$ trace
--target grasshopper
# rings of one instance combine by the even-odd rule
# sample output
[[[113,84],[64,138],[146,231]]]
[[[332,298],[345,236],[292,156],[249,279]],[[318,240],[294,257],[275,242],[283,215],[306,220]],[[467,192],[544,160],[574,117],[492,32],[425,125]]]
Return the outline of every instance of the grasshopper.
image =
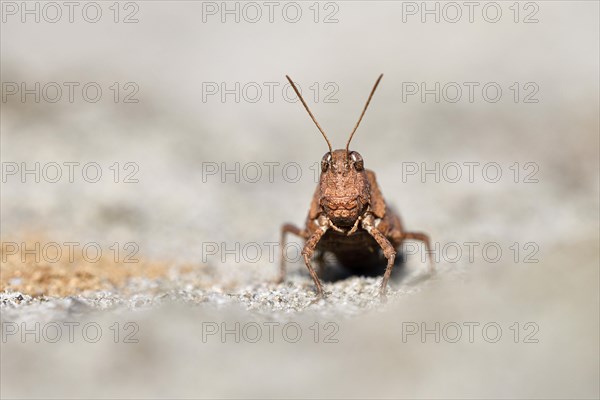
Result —
[[[358,273],[376,269],[380,270],[386,265],[380,288],[380,296],[385,299],[387,286],[394,264],[398,249],[405,240],[423,241],[429,254],[431,254],[429,236],[423,232],[405,232],[400,217],[386,203],[378,186],[374,172],[365,168],[362,156],[356,151],[350,151],[349,147],[352,139],[363,118],[375,91],[383,76],[381,73],[377,80],[344,149],[333,150],[329,139],[313,115],[291,78],[285,75],[301,102],[327,143],[329,150],[322,158],[320,180],[314,193],[304,228],[302,229],[292,224],[284,224],[281,229],[281,257],[279,283],[285,279],[286,272],[284,251],[286,234],[291,233],[305,240],[302,255],[305,263],[316,287],[318,299],[323,297],[323,288],[318,275],[311,263],[311,259],[316,250],[319,270],[322,271],[325,253],[332,253],[339,264],[353,273]],[[429,270],[433,268],[430,259]]]

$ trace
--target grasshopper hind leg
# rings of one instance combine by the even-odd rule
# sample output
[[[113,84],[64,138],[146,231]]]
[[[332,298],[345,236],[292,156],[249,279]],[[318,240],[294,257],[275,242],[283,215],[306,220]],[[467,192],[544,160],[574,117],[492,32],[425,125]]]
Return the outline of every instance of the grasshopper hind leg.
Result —
[[[279,275],[275,281],[277,283],[281,283],[285,280],[286,274],[286,256],[285,252],[286,242],[286,237],[287,233],[293,234],[301,238],[306,239],[308,236],[306,230],[300,228],[292,224],[285,224],[281,227],[280,250],[280,268]]]

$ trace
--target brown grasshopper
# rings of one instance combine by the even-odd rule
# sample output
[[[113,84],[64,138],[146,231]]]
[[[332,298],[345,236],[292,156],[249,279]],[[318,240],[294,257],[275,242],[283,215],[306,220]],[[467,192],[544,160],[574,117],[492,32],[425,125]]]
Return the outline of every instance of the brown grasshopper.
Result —
[[[330,150],[322,157],[320,181],[313,196],[304,229],[299,228],[292,224],[283,224],[281,231],[281,261],[279,282],[284,281],[286,272],[284,251],[286,234],[291,233],[303,238],[305,242],[302,252],[305,263],[316,286],[318,297],[323,297],[322,285],[316,272],[311,263],[311,258],[317,250],[320,270],[323,266],[323,254],[328,252],[333,254],[340,265],[353,272],[358,272],[376,268],[380,269],[387,263],[380,289],[380,296],[385,297],[387,284],[393,268],[397,250],[406,239],[423,241],[430,254],[430,243],[428,235],[420,232],[405,232],[399,216],[387,206],[379,188],[373,171],[365,169],[363,158],[358,152],[349,150],[350,143],[366,111],[374,93],[383,75],[382,73],[376,81],[362,112],[346,144],[346,148],[333,151],[329,139],[313,115],[290,77],[286,76],[301,102],[325,139]]]

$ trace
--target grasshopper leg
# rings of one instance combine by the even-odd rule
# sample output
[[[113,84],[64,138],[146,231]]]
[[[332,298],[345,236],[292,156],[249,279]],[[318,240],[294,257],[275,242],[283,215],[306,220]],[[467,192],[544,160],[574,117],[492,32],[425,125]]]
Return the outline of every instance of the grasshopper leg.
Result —
[[[314,282],[316,286],[318,298],[323,298],[323,291],[322,286],[317,274],[310,261],[313,254],[319,241],[326,231],[330,228],[328,222],[323,218],[319,220],[319,227],[315,229],[307,240],[302,251],[305,263]]]
[[[424,233],[420,232],[403,232],[398,230],[394,230],[390,232],[390,236],[395,243],[397,243],[398,247],[406,240],[415,240],[423,242],[428,253],[429,262],[428,265],[430,273],[434,272],[434,265],[433,261],[431,257],[431,252],[430,239],[428,235]]]
[[[280,271],[279,276],[275,282],[280,283],[284,281],[286,276],[286,263],[285,256],[284,252],[286,243],[286,234],[289,233],[293,234],[304,239],[306,239],[308,235],[305,230],[301,229],[296,226],[292,224],[284,224],[281,229],[280,252]]]
[[[396,250],[387,238],[375,227],[373,215],[369,214],[361,221],[361,225],[376,241],[382,249],[387,261],[387,265],[381,285],[380,290],[380,296],[385,301],[387,284],[393,268],[396,254]]]

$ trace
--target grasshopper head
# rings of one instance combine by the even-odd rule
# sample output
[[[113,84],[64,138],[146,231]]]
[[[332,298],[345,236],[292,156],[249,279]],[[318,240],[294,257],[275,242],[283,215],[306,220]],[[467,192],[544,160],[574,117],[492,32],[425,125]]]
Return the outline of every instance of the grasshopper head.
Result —
[[[321,195],[320,204],[325,214],[337,227],[351,227],[361,215],[365,212],[370,201],[370,188],[364,166],[364,162],[361,155],[354,151],[347,152],[345,148],[328,152],[323,156],[321,163],[320,189]]]
[[[370,201],[370,188],[362,157],[358,152],[349,150],[350,143],[356,131],[362,120],[377,87],[383,76],[382,73],[376,81],[359,118],[350,135],[345,148],[333,151],[330,141],[310,110],[291,78],[285,75],[309,115],[323,136],[329,148],[328,152],[323,156],[321,164],[320,191],[320,204],[326,216],[338,227],[351,227],[366,210]]]

